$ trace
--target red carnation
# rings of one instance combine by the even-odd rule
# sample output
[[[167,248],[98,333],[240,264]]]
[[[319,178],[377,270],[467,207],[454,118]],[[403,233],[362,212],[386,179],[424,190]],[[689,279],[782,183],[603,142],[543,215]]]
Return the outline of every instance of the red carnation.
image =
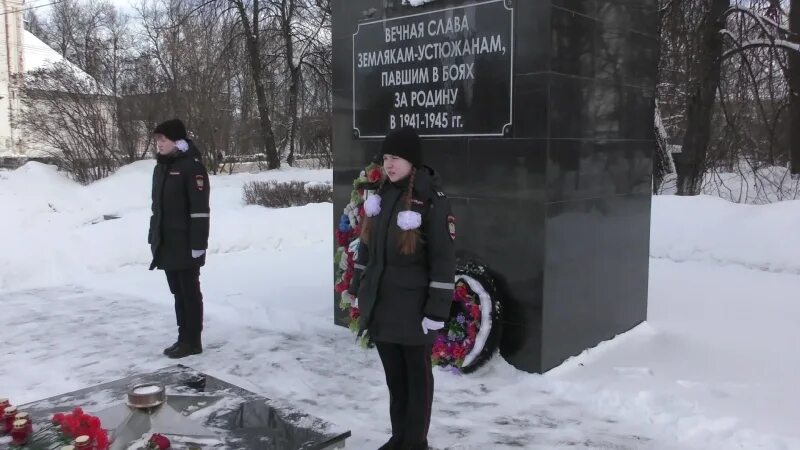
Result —
[[[453,356],[457,359],[462,359],[466,356],[466,351],[463,347],[459,346],[453,349]]]
[[[470,306],[470,312],[473,317],[473,318],[477,319],[481,317],[481,311],[479,306],[474,304]]]
[[[464,300],[468,298],[469,294],[469,293],[467,289],[463,284],[459,284],[456,288],[455,290],[456,298],[460,300]]]
[[[63,422],[65,417],[63,413],[57,413],[53,416],[52,421],[53,424],[61,425]]]
[[[342,284],[345,291],[348,288],[351,283],[353,276],[352,272],[347,272],[343,275]]]
[[[360,316],[360,312],[358,308],[353,307],[350,311],[350,316],[351,320],[355,320],[359,318]]]
[[[368,176],[369,182],[374,183],[378,181],[382,178],[381,169],[377,168],[369,172]]]
[[[338,230],[336,230],[335,235],[336,233],[337,244],[340,246],[344,246],[348,244],[349,234],[349,233],[342,232]]]
[[[94,440],[95,446],[95,450],[108,450],[109,446],[109,440],[106,430],[99,429],[96,434]]]
[[[92,416],[88,417],[88,425],[93,428],[98,429],[100,428],[101,424],[100,419],[96,417]]]
[[[166,450],[171,448],[171,444],[168,438],[160,434],[153,434],[150,439],[148,443],[148,449],[159,450]]]
[[[65,416],[61,423],[61,427],[62,433],[69,436],[73,436],[73,431],[77,430],[77,425],[74,420],[74,417],[70,416]]]

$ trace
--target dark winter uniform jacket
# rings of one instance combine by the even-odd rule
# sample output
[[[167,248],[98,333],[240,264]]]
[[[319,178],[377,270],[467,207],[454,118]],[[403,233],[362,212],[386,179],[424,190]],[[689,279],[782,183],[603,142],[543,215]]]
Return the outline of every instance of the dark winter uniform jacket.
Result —
[[[431,345],[437,334],[433,330],[424,335],[421,324],[423,317],[444,321],[449,317],[453,293],[455,269],[454,238],[454,222],[449,201],[441,191],[439,178],[431,168],[423,167],[417,170],[414,183],[412,209],[422,214],[421,237],[414,254],[404,255],[400,253],[398,240],[402,231],[397,223],[398,213],[405,210],[403,197],[407,189],[408,180],[395,184],[386,182],[381,191],[381,212],[375,216],[368,242],[360,242],[355,267],[355,273],[349,289],[350,294],[357,297],[361,315],[359,320],[360,332],[367,330],[372,341],[411,345]]]
[[[184,270],[202,266],[205,262],[205,254],[198,258],[192,258],[191,250],[206,250],[208,240],[210,219],[209,196],[210,188],[208,174],[199,157],[199,152],[193,143],[189,142],[190,148],[185,152],[176,151],[173,155],[158,155],[157,162],[153,175],[152,198],[152,213],[147,241],[151,246],[153,260],[150,269],[158,268],[164,270]]]

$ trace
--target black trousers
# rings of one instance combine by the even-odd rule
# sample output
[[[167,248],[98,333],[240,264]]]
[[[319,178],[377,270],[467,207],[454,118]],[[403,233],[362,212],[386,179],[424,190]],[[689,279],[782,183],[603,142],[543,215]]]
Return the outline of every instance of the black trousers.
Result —
[[[390,395],[390,412],[392,431],[392,436],[400,442],[402,450],[427,449],[427,436],[430,423],[434,386],[431,362],[431,346],[412,346],[375,342],[383,366]]]
[[[199,279],[200,271],[199,267],[193,269],[174,271],[165,271],[171,293],[174,295],[176,319],[179,331],[179,341],[191,345],[201,345],[201,335],[203,327],[203,297],[201,292]]]

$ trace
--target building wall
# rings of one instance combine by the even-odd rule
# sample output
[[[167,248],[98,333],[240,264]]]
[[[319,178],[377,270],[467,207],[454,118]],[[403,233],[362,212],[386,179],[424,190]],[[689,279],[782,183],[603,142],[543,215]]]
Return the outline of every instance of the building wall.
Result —
[[[0,19],[0,66],[0,155],[18,155],[20,151],[17,134],[13,128],[12,124],[20,105],[18,87],[12,77],[19,74],[23,71],[23,50],[22,41],[23,19],[20,11],[23,7],[23,0],[0,0],[0,10],[4,13]]]

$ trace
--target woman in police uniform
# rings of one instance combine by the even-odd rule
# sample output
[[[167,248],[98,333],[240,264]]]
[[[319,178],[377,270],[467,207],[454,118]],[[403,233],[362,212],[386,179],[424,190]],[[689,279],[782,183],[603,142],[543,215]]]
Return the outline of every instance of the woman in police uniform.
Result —
[[[153,256],[150,270],[157,268],[165,271],[170,290],[174,296],[178,338],[174,344],[163,351],[169,358],[179,358],[202,353],[203,301],[199,280],[200,269],[205,263],[205,252],[208,244],[210,213],[209,204],[210,185],[207,172],[200,158],[200,152],[188,137],[184,124],[177,118],[158,125],[154,131],[157,150],[157,163],[154,169],[152,191],[152,211],[148,239]]]
[[[392,438],[379,449],[415,450],[428,448],[427,440],[434,386],[431,362],[431,349],[437,333],[449,316],[454,286],[455,264],[454,246],[455,222],[448,200],[441,190],[439,177],[434,170],[422,164],[421,142],[414,128],[407,127],[388,134],[382,148],[385,178],[376,192],[365,200],[366,221],[363,225],[355,268],[356,272],[348,292],[357,298],[360,311],[360,333],[366,332],[376,346],[383,365],[390,396]]]

